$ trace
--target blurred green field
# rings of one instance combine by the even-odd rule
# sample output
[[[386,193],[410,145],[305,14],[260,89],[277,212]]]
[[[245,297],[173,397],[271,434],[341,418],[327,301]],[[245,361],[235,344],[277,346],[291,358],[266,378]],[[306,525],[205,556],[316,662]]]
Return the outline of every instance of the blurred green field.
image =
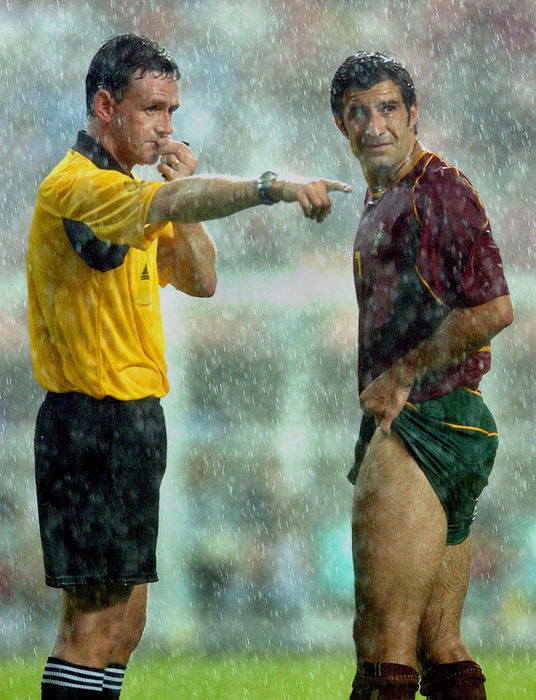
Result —
[[[353,658],[345,652],[338,655],[247,656],[243,655],[206,657],[196,656],[160,657],[138,655],[131,663],[121,698],[125,700],[280,700],[348,700],[353,672]],[[487,686],[488,700],[534,700],[536,696],[536,677],[534,660],[528,652],[514,653],[479,654],[478,660],[484,667],[488,679]],[[40,696],[39,688],[41,671],[44,659],[32,657],[18,660],[3,658],[0,662],[0,700],[38,700]]]

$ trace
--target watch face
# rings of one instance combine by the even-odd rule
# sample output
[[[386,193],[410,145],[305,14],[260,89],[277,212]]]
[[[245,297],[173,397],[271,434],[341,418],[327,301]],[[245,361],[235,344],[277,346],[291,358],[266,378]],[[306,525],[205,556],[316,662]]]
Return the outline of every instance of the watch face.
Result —
[[[257,182],[257,186],[260,197],[262,203],[266,205],[271,205],[277,202],[270,196],[270,189],[273,181],[277,178],[277,174],[273,171],[266,171],[258,178]]]

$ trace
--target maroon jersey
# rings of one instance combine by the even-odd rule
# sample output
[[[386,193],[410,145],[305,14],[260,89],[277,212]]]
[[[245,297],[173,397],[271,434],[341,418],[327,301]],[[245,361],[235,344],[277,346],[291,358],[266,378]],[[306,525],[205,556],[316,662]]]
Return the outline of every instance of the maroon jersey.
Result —
[[[359,309],[359,386],[360,392],[374,379],[417,344],[431,336],[452,308],[469,307],[483,304],[508,293],[499,250],[493,239],[487,216],[476,192],[468,180],[454,167],[430,152],[424,152],[412,171],[381,196],[374,198],[368,190],[354,246],[354,277]],[[426,375],[416,382],[410,396],[410,401],[422,401],[446,394],[461,386],[476,389],[483,374],[489,370],[491,358],[490,347],[485,347],[455,367]]]

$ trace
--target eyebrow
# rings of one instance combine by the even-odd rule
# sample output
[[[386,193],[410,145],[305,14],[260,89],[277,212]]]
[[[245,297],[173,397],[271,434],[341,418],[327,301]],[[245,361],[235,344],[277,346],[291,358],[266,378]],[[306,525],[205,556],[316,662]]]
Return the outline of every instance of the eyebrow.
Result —
[[[374,108],[383,108],[392,106],[396,107],[401,105],[402,101],[396,98],[387,98],[389,99],[381,100],[371,106]],[[348,113],[355,113],[359,110],[366,110],[370,109],[370,105],[365,105],[358,102],[353,102],[348,105],[347,108]]]
[[[151,106],[160,107],[164,107],[168,104],[166,101],[158,98],[153,98],[155,99],[150,99],[143,102],[145,107]],[[175,103],[177,104],[173,104],[168,108],[173,112],[180,108],[180,103]]]
[[[401,100],[395,98],[391,98],[383,101],[379,103],[379,106],[382,107],[395,106],[399,106],[403,103],[402,102]]]

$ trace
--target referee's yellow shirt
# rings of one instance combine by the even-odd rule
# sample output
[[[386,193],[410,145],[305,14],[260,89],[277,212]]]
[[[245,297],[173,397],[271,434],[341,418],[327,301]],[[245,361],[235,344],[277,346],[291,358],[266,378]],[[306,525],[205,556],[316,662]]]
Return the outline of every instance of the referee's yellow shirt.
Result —
[[[124,173],[112,157],[84,132],[80,132],[76,145],[44,180],[40,186],[29,238],[27,261],[29,321],[32,358],[35,377],[42,387],[53,392],[82,392],[98,399],[109,396],[122,400],[164,396],[168,390],[159,294],[157,259],[158,236],[173,236],[172,224],[146,225],[147,214],[154,194],[164,183],[136,180]]]

